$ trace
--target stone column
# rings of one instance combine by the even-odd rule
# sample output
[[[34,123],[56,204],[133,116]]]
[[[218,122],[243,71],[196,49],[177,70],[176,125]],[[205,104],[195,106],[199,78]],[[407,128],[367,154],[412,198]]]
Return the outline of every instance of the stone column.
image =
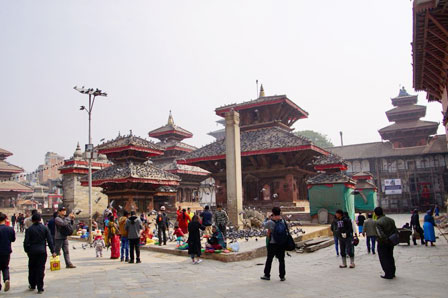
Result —
[[[243,224],[239,215],[242,210],[242,181],[241,158],[240,136],[239,117],[239,113],[233,110],[225,114],[226,122],[226,140],[226,177],[227,205],[227,209],[230,221],[235,227],[242,228]]]

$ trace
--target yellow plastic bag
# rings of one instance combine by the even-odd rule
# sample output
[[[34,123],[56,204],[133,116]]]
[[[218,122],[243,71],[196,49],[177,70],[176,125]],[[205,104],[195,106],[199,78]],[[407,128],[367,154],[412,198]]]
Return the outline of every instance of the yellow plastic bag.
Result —
[[[60,270],[60,260],[59,256],[55,256],[57,257],[50,257],[50,270],[53,271]]]

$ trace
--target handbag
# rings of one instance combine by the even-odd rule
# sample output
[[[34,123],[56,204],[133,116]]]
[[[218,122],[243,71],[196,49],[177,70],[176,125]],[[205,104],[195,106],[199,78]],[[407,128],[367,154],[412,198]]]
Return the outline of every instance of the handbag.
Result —
[[[389,240],[392,245],[395,246],[399,244],[400,243],[399,234],[398,232],[394,232],[393,234],[388,237]]]
[[[50,270],[53,271],[60,270],[60,260],[59,256],[53,257],[51,255],[50,260]]]
[[[296,249],[296,245],[294,240],[291,234],[290,233],[289,228],[285,220],[285,222],[287,232],[287,237],[285,245],[285,250],[288,251],[292,251]]]

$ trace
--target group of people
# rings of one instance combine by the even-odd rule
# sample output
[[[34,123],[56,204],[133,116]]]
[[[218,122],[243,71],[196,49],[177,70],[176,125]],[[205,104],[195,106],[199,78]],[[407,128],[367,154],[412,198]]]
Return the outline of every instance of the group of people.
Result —
[[[18,232],[22,232],[23,233],[25,229],[25,218],[28,217],[24,215],[26,214],[20,213],[19,212],[17,216],[15,213],[11,216],[11,224],[13,229]]]
[[[413,235],[412,237],[414,245],[417,245],[417,238],[420,238],[421,244],[427,246],[430,242],[431,246],[435,246],[436,239],[435,234],[435,229],[436,225],[434,217],[434,211],[438,217],[439,211],[437,205],[436,208],[428,210],[425,215],[424,218],[423,228],[421,227],[420,222],[419,216],[418,209],[414,209],[412,213],[411,219],[409,224],[413,231]]]

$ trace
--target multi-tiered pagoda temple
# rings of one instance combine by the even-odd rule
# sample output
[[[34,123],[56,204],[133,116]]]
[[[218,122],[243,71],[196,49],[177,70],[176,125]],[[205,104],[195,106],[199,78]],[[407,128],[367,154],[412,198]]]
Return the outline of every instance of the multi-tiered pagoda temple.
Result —
[[[389,140],[392,144],[394,148],[410,147],[415,146],[422,146],[428,143],[429,136],[433,135],[437,133],[438,123],[436,122],[419,120],[426,115],[426,106],[417,105],[417,95],[409,95],[403,86],[399,92],[398,97],[392,98],[392,103],[395,108],[388,111],[386,113],[388,120],[395,123],[379,130],[381,137],[385,140]]]
[[[8,208],[14,208],[16,205],[16,200],[18,195],[22,193],[32,193],[33,191],[31,188],[15,181],[12,176],[23,172],[22,168],[9,163],[5,159],[14,154],[4,149],[0,148],[0,208],[2,208],[3,212],[6,212]]]
[[[242,174],[243,182],[243,205],[248,206],[270,206],[277,203],[285,206],[289,205],[298,206],[302,204],[307,208],[307,191],[305,181],[309,175],[316,174],[310,162],[317,156],[328,154],[326,151],[316,146],[310,141],[291,132],[291,126],[299,119],[306,118],[308,114],[285,95],[265,96],[263,91],[258,99],[238,104],[233,104],[217,108],[215,111],[218,116],[224,117],[226,112],[232,109],[240,113]],[[226,157],[225,140],[221,139],[188,154],[177,162],[198,166],[211,172],[216,182],[217,191],[217,203],[225,205],[227,197],[226,188]]]
[[[179,184],[180,178],[153,165],[149,158],[163,154],[164,148],[142,138],[135,136],[131,133],[126,136],[119,136],[115,139],[97,146],[98,153],[106,155],[108,160],[114,163],[111,166],[95,172],[92,176],[92,185],[103,188],[103,192],[108,196],[109,202],[114,201],[113,207],[117,209],[123,208],[129,211],[134,210],[140,212],[146,212],[165,204],[167,199],[176,197],[176,188]],[[81,183],[86,186],[88,183],[86,177]]]
[[[210,173],[200,167],[181,164],[177,164],[177,159],[181,158],[185,154],[196,150],[197,148],[183,142],[184,138],[189,138],[194,135],[185,129],[176,125],[170,110],[167,124],[148,133],[149,136],[160,140],[157,144],[165,150],[163,155],[157,156],[152,158],[153,164],[158,167],[168,172],[178,175],[181,179],[180,185],[177,190],[176,206],[189,207],[194,210],[200,208],[198,195],[201,181],[205,180]],[[171,201],[169,205],[174,204]]]

